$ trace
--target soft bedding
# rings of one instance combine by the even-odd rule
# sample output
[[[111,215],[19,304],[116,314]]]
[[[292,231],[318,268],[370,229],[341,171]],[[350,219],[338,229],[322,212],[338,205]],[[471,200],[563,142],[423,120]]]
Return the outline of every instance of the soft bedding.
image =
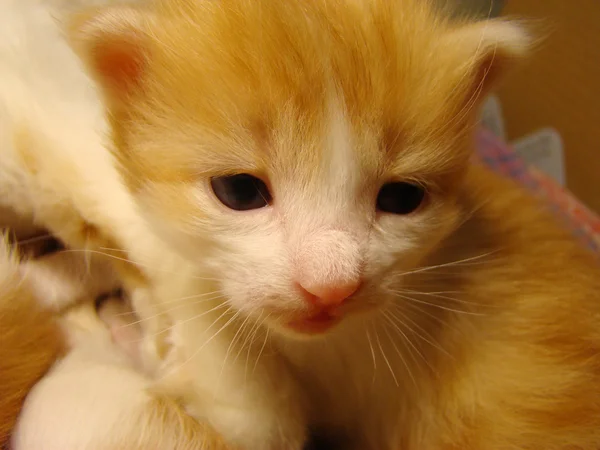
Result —
[[[589,248],[600,256],[600,217],[585,206],[572,194],[542,172],[533,167],[527,165],[510,146],[485,129],[481,129],[477,135],[477,157],[495,172],[513,179],[520,183],[544,200],[565,223],[568,228]]]

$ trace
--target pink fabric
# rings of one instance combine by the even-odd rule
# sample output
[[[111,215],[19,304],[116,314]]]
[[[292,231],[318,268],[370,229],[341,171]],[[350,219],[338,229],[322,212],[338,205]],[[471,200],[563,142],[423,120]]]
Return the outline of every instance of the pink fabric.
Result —
[[[587,208],[572,194],[543,173],[535,168],[527,166],[511,147],[503,142],[488,131],[481,129],[476,136],[477,158],[497,173],[513,179],[523,185],[546,202],[550,207],[564,222],[567,227],[589,248],[600,256],[600,217]]]

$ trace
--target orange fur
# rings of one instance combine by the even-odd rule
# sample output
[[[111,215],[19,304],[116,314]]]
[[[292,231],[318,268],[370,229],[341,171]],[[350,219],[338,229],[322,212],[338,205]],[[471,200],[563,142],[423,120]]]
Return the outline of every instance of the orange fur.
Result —
[[[11,255],[4,242],[0,242],[0,445],[3,448],[20,412],[25,397],[31,388],[44,374],[52,364],[63,348],[63,339],[58,325],[53,314],[41,307],[35,298],[18,270],[18,263],[15,256]]]
[[[595,387],[600,383],[600,295],[600,271],[595,258],[556,223],[553,216],[521,189],[483,169],[473,168],[464,185],[462,199],[471,208],[482,205],[456,234],[441,253],[453,259],[489,251],[494,254],[460,270],[460,281],[438,282],[436,287],[464,290],[463,298],[478,303],[465,309],[485,314],[475,320],[452,320],[454,329],[436,330],[435,325],[428,329],[456,360],[439,366],[442,371],[439,381],[422,388],[431,392],[432,400],[424,414],[433,414],[436,419],[431,421],[419,420],[417,436],[428,436],[410,443],[416,448],[435,448],[447,450],[519,449],[538,450],[570,449],[589,450],[600,448],[600,395]],[[432,276],[444,276],[444,271],[432,271]]]
[[[359,324],[326,343],[286,341],[280,348],[290,362],[311,405],[310,424],[343,431],[359,440],[370,432],[369,440],[352,444],[359,448],[418,450],[592,450],[600,446],[600,272],[594,259],[522,190],[468,163],[478,100],[529,46],[522,29],[502,22],[469,23],[449,21],[421,0],[321,0],[309,1],[235,0],[210,1],[170,0],[146,10],[123,8],[85,15],[73,29],[74,42],[102,85],[111,114],[115,143],[132,190],[164,235],[175,236],[194,257],[210,253],[206,243],[229,232],[227,221],[213,218],[223,212],[198,194],[208,177],[248,172],[268,180],[281,191],[274,194],[308,202],[303,215],[337,213],[342,219],[330,226],[352,226],[351,219],[342,214],[389,180],[413,180],[428,187],[428,203],[415,221],[420,246],[387,271],[399,274],[412,294],[384,311],[405,326],[402,340],[378,335],[379,346],[398,353],[380,361],[373,376],[367,371],[369,348]],[[326,196],[319,183],[329,175],[322,167],[328,153],[329,113],[338,106],[348,120],[354,157],[362,178],[354,200],[335,210],[315,200]],[[253,268],[253,278],[267,278],[258,262],[242,261]],[[396,235],[379,247],[381,253],[405,237]],[[291,207],[285,220],[302,222]],[[389,236],[404,224],[399,222],[385,230]],[[387,334],[384,314],[376,324]],[[216,275],[226,279],[228,266]]]

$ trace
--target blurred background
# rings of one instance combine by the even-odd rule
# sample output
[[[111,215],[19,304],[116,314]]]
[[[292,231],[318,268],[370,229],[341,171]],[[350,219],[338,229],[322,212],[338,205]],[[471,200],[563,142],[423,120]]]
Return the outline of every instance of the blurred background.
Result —
[[[499,15],[532,19],[550,32],[547,39],[527,64],[511,76],[488,105],[485,117],[492,122],[500,116],[501,122],[496,124],[496,132],[515,146],[519,154],[546,172],[570,190],[590,208],[600,213],[600,0],[452,0],[458,11],[473,13],[483,17]]]

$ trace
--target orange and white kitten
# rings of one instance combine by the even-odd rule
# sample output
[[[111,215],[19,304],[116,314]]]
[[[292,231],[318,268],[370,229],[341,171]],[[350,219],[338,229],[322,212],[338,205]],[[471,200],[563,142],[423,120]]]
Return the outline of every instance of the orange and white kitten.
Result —
[[[478,103],[495,82],[531,45],[520,24],[499,20],[475,23],[451,21],[424,0],[288,0],[164,0],[144,8],[120,7],[89,12],[74,22],[73,41],[105,92],[115,146],[129,186],[151,227],[188,262],[168,263],[175,256],[148,250],[148,266],[172,266],[168,276],[156,280],[154,305],[171,326],[163,330],[162,365],[156,370],[164,389],[179,397],[195,417],[208,421],[232,441],[252,449],[299,449],[310,426],[334,437],[342,448],[411,450],[588,449],[600,448],[600,271],[592,257],[520,189],[469,163]]]

